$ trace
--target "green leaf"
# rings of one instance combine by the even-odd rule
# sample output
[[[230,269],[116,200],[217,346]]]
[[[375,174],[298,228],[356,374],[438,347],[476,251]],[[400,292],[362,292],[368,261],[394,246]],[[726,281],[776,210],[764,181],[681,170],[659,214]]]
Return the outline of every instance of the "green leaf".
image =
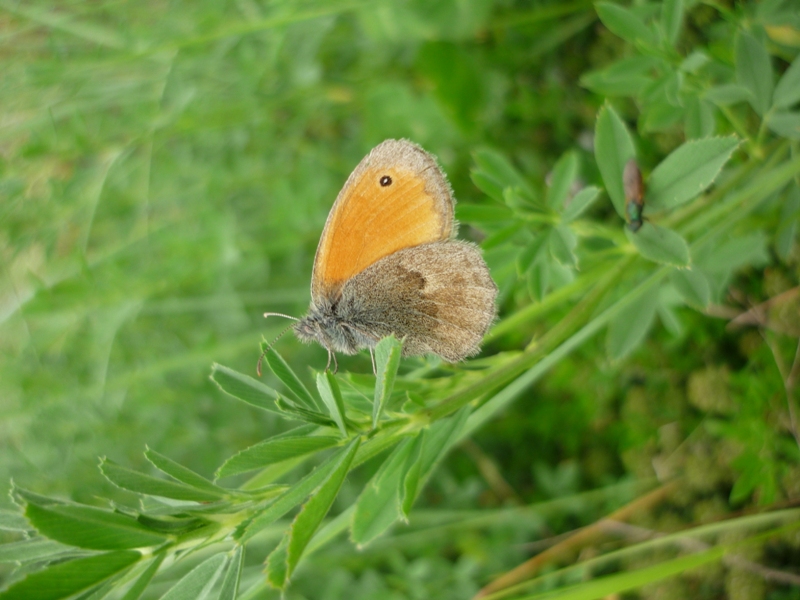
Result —
[[[522,188],[527,194],[532,194],[528,181],[513,165],[504,154],[488,148],[482,148],[477,150],[473,153],[473,157],[479,172],[489,177],[499,185],[501,190],[510,187],[517,187]],[[498,199],[502,201],[503,197],[502,192]],[[473,173],[477,172],[473,169]]]
[[[517,235],[519,231],[526,229],[526,224],[520,220],[492,233],[481,242],[481,246],[484,251],[506,244]]]
[[[144,454],[146,459],[155,467],[164,473],[175,479],[192,487],[210,494],[223,495],[228,491],[219,487],[209,480],[186,467],[159,453],[151,448],[147,448]]]
[[[230,559],[224,578],[222,582],[218,600],[235,600],[238,594],[244,559],[244,545],[237,545]]]
[[[680,70],[686,73],[696,73],[703,67],[709,63],[711,59],[705,51],[701,50],[693,50],[681,63]]]
[[[265,571],[266,571],[267,580],[271,586],[278,589],[282,589],[286,585],[288,574],[287,553],[289,540],[291,531],[287,531],[277,547],[273,550],[267,558]]]
[[[563,221],[570,222],[574,220],[584,213],[599,196],[601,190],[594,186],[588,186],[580,190],[567,204],[562,215]]]
[[[755,38],[750,32],[740,30],[735,41],[735,61],[737,82],[751,92],[749,100],[756,113],[763,117],[771,105],[774,84],[772,67],[769,55],[763,42]]]
[[[422,444],[422,449],[420,461],[420,480],[422,484],[418,489],[417,494],[434,470],[436,465],[443,459],[449,450],[458,440],[470,413],[470,407],[467,406],[448,418],[442,419],[431,425],[425,432],[425,438]]]
[[[651,46],[656,46],[656,39],[653,32],[641,19],[628,9],[617,4],[602,2],[595,3],[597,13],[601,21],[611,32],[632,44],[642,43]]]
[[[706,91],[704,95],[705,99],[719,106],[727,106],[747,101],[751,101],[752,95],[750,91],[744,86],[736,84],[725,84],[719,86],[713,87]]]
[[[104,458],[101,462],[100,467],[101,472],[110,482],[119,487],[133,492],[178,500],[202,502],[218,500],[224,495],[224,491],[220,490],[214,493],[192,487],[143,474]]]
[[[657,314],[661,322],[664,326],[666,330],[676,337],[682,337],[684,330],[683,326],[674,309],[674,304],[672,300],[677,293],[673,288],[663,287],[661,297],[657,309]]]
[[[552,229],[550,236],[550,249],[554,258],[563,265],[575,267],[577,263],[577,258],[574,252],[577,245],[577,240],[574,233],[568,226],[561,224]]]
[[[280,397],[276,402],[276,405],[280,411],[281,415],[285,418],[302,421],[310,424],[319,425],[325,427],[331,427],[335,426],[334,421],[324,414],[314,410],[309,410],[298,405],[284,398]]]
[[[290,578],[301,558],[304,550],[322,521],[328,512],[340,489],[359,446],[360,438],[356,436],[341,453],[334,469],[302,508],[292,523],[286,551],[286,558],[287,570],[286,579]]]
[[[174,516],[168,515],[161,517],[157,517],[145,514],[140,514],[137,519],[138,522],[156,532],[176,536],[196,530],[209,524],[212,529],[217,526],[203,519],[190,516]]]
[[[45,506],[29,503],[26,507],[25,514],[29,521],[43,535],[60,542],[82,548],[102,550],[119,550],[153,546],[164,542],[167,538],[148,529],[132,517],[119,513],[88,506],[62,503],[55,503]]]
[[[4,509],[0,509],[0,530],[25,532],[31,530],[30,526],[22,514],[17,511],[8,510]]]
[[[456,206],[456,216],[458,221],[482,224],[498,223],[513,220],[515,216],[508,206],[490,203],[484,204],[470,204],[463,202],[459,202]]]
[[[673,285],[687,304],[697,308],[705,308],[709,303],[711,299],[711,288],[707,277],[697,270],[677,269],[671,273],[671,281]]]
[[[517,269],[520,274],[524,273],[531,267],[533,263],[540,254],[542,249],[545,248],[548,241],[548,235],[544,234],[537,234],[531,242],[526,246],[522,250],[516,258],[517,264]]]
[[[474,55],[461,45],[442,40],[431,40],[422,44],[416,51],[418,73],[427,78],[432,83],[430,92],[439,102],[452,120],[465,132],[471,132],[475,130],[485,103],[485,81],[475,61]]]
[[[272,464],[281,462],[304,455],[318,452],[336,445],[340,439],[334,436],[314,436],[307,435],[303,436],[280,437],[269,439],[249,447],[243,450],[226,460],[217,470],[216,477],[221,478],[265,467]]]
[[[377,427],[384,408],[391,395],[399,366],[402,349],[402,343],[396,339],[393,334],[382,339],[376,346],[374,351],[376,363],[377,375],[374,396],[373,413],[372,417],[373,427]]]
[[[610,104],[606,104],[599,112],[595,132],[595,157],[608,193],[616,210],[620,217],[625,218],[625,199],[622,176],[625,165],[630,159],[636,157],[632,139],[624,123]]]
[[[768,115],[767,124],[770,129],[775,133],[788,139],[796,140],[800,140],[800,111],[778,111]]]
[[[652,172],[648,182],[647,202],[644,211],[672,209],[696,197],[711,185],[740,142],[735,136],[716,137],[690,141],[683,144],[666,157]]]
[[[158,570],[167,553],[160,553],[154,556],[143,572],[139,575],[134,583],[120,600],[138,600],[150,583]]]
[[[690,263],[690,251],[687,243],[679,234],[672,230],[651,223],[645,222],[639,230],[635,233],[626,228],[624,233],[644,258],[658,263],[671,265],[679,267],[688,267]]]
[[[413,441],[411,450],[409,454],[406,469],[406,473],[403,483],[401,509],[403,518],[407,520],[414,502],[420,488],[420,484],[423,450],[425,438],[424,431],[417,434]]]
[[[674,46],[678,39],[682,28],[683,12],[684,8],[683,4],[683,0],[664,0],[662,4],[661,17],[661,25],[666,38],[670,45]]]
[[[227,558],[225,554],[221,553],[212,556],[201,563],[184,576],[162,596],[160,600],[203,600],[209,593],[224,568]]]
[[[603,96],[637,96],[649,85],[653,82],[652,71],[662,65],[661,61],[649,56],[636,56],[617,61],[605,68],[584,73],[580,78],[581,85]]]
[[[306,408],[317,412],[320,408],[315,400],[299,378],[285,361],[282,356],[273,350],[265,354],[264,358],[273,373],[287,388],[290,392],[291,396]]]
[[[658,300],[658,289],[654,286],[633,304],[613,318],[609,325],[607,341],[608,356],[613,360],[618,360],[626,356],[644,340],[654,321]]]
[[[90,556],[56,564],[31,574],[11,586],[0,594],[0,600],[58,600],[69,597],[81,591],[85,590],[135,564],[143,556],[137,551],[119,551]]]
[[[663,560],[654,565],[640,568],[632,568],[618,574],[600,576],[584,582],[560,588],[556,594],[537,594],[533,596],[526,596],[520,600],[543,600],[548,597],[563,600],[597,600],[605,598],[628,597],[624,592],[650,585],[657,584],[662,580],[679,575],[699,566],[720,560],[728,550],[723,545],[707,550],[673,559]]]
[[[223,393],[256,407],[272,412],[279,412],[275,405],[275,401],[278,397],[278,393],[274,390],[257,380],[226,367],[215,363],[212,367],[210,379],[216,384]]]
[[[323,402],[328,409],[329,413],[341,432],[343,437],[347,437],[347,429],[345,419],[345,410],[342,395],[337,381],[334,375],[328,371],[317,374],[316,381],[318,391]]]
[[[788,188],[781,212],[780,224],[776,235],[775,246],[777,255],[785,262],[788,261],[800,223],[800,186],[795,182]]]
[[[73,549],[60,543],[47,539],[37,537],[32,539],[26,539],[10,543],[0,544],[0,563],[28,562],[33,560],[42,559],[59,554]]]
[[[773,104],[773,108],[783,109],[788,108],[796,103],[800,102],[800,54],[793,61],[789,68],[785,71],[778,83],[774,91]]]
[[[551,273],[553,265],[550,257],[539,256],[530,266],[527,272],[528,284],[529,291],[532,297],[540,301],[546,296],[550,286]]]
[[[493,177],[484,172],[473,169],[471,172],[471,179],[477,188],[493,199],[499,202],[503,202],[504,198],[504,188],[503,184]]]
[[[560,213],[564,208],[565,202],[569,194],[573,183],[578,175],[578,155],[573,151],[568,151],[557,162],[553,168],[551,182],[547,191],[546,200],[547,206]]]
[[[716,127],[715,118],[715,110],[712,104],[702,98],[692,97],[686,100],[686,112],[685,116],[686,128],[686,135],[688,139],[699,139],[708,137],[713,135]]]
[[[311,472],[271,503],[262,511],[256,514],[247,522],[241,525],[234,535],[234,538],[239,540],[242,545],[256,534],[282,517],[299,504],[328,478],[336,468],[347,448],[343,448],[331,456]]]
[[[360,546],[365,545],[380,535],[401,517],[401,487],[404,481],[408,466],[408,459],[413,448],[412,440],[405,439],[401,442],[383,463],[372,479],[368,482],[357,501],[352,519],[351,532],[351,540]]]
[[[734,464],[739,473],[729,495],[729,501],[733,504],[738,504],[749,498],[752,494],[761,484],[765,476],[765,465],[760,461],[754,460],[747,454],[743,454],[738,457]]]
[[[643,132],[647,133],[661,131],[666,131],[670,129],[684,118],[686,112],[684,106],[676,106],[665,98],[659,98],[643,108],[642,115],[639,121],[639,129]]]
[[[767,238],[761,230],[749,234],[722,241],[714,245],[710,252],[706,253],[699,262],[704,272],[731,272],[748,265],[764,265],[769,263],[769,253],[767,249]]]

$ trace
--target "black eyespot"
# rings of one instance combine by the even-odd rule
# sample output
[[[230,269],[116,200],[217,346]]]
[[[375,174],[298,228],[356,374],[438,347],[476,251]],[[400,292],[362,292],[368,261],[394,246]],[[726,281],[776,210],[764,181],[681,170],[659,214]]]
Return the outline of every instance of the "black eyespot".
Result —
[[[389,175],[384,175],[380,180],[379,182],[382,187],[386,187],[392,184],[392,179]]]

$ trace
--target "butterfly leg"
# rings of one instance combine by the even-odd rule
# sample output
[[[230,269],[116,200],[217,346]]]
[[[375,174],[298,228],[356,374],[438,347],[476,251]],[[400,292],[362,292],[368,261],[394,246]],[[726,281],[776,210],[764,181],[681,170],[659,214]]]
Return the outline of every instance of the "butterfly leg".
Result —
[[[330,348],[326,348],[328,354],[328,358],[325,370],[326,371],[330,370],[331,362],[333,362],[334,366],[333,374],[338,373],[338,361],[334,352]]]

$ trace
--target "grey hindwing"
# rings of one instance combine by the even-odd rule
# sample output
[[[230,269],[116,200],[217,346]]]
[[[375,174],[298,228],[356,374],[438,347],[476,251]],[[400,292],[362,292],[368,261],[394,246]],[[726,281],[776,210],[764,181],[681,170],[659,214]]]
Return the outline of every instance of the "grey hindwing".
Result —
[[[373,346],[380,338],[392,333],[404,339],[404,355],[435,353],[451,363],[478,353],[481,340],[494,319],[497,290],[479,250],[472,244],[456,240],[447,240],[404,249],[381,259],[345,283],[336,307],[337,319],[352,331],[360,347]]]

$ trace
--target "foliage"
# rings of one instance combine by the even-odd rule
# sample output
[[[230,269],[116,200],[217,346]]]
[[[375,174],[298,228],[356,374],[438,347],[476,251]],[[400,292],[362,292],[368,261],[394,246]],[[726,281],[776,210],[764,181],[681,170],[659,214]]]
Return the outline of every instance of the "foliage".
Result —
[[[5,267],[0,279],[2,476],[14,479],[8,506],[0,511],[1,600],[16,598],[376,598],[504,598],[640,596],[796,598],[800,483],[798,229],[800,218],[800,15],[791,0],[735,5],[672,0],[657,3],[386,2],[157,4],[1,2],[3,46],[0,247]],[[400,360],[401,341],[386,337],[375,350],[375,374],[369,356],[342,357],[340,374],[322,371],[325,351],[285,341],[266,352],[264,381],[254,378],[257,320],[265,308],[302,310],[315,243],[336,189],[368,148],[389,137],[408,137],[440,156],[458,194],[462,235],[479,241],[500,289],[500,314],[479,359],[451,366],[432,358]],[[634,159],[646,186],[641,227],[632,227],[623,172]],[[521,544],[580,529],[535,551]]]

